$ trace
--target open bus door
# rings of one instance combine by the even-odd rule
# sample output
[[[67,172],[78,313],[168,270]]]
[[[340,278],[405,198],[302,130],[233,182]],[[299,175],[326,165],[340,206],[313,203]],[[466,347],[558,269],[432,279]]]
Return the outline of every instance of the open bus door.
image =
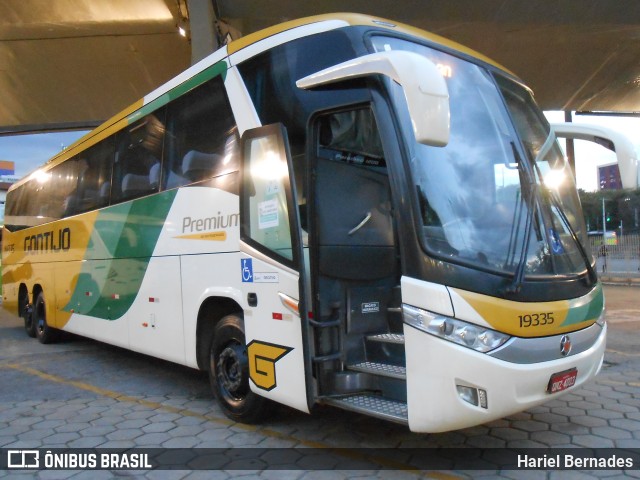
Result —
[[[240,260],[237,267],[242,279],[241,288],[247,305],[244,311],[244,324],[251,391],[302,411],[309,412],[306,375],[306,303],[306,280],[299,214],[297,206],[293,166],[285,128],[279,123],[247,130],[242,136],[242,178],[240,198],[241,225]]]

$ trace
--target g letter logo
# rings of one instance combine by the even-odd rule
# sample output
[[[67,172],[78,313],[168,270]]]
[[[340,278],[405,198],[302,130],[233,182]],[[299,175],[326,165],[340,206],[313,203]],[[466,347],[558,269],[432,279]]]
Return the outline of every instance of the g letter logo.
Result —
[[[275,363],[294,348],[252,340],[247,346],[249,364],[249,370],[250,378],[256,386],[264,390],[269,391],[277,386]]]

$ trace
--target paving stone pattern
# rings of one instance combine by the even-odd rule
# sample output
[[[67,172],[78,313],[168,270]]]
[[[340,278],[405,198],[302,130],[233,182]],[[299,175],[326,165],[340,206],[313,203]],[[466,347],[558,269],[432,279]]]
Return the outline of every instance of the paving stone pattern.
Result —
[[[417,434],[409,432],[406,427],[327,407],[318,408],[312,416],[281,407],[270,420],[258,426],[236,424],[227,419],[212,400],[206,374],[86,339],[71,338],[54,345],[41,345],[25,336],[19,320],[3,311],[0,315],[0,448],[131,448],[135,447],[172,448],[221,448],[244,447],[271,448],[303,447],[336,448],[508,447],[517,448],[539,447],[640,448],[640,331],[636,328],[612,329],[604,369],[595,382],[536,408],[487,424],[459,431],[437,434]],[[156,479],[190,479],[263,478],[267,479],[406,478],[476,478],[543,479],[640,478],[640,471],[495,471],[419,472],[384,470],[318,470],[304,464],[297,470],[238,471],[152,471],[148,472],[82,471],[0,472],[0,477],[13,478],[95,479],[128,477]]]

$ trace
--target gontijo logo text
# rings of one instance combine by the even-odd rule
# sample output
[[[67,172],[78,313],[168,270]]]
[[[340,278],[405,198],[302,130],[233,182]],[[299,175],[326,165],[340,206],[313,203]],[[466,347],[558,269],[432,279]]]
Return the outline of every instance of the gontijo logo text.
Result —
[[[24,252],[28,254],[50,253],[51,252],[68,251],[71,246],[71,229],[67,227],[62,229],[54,230],[36,234],[24,237]]]

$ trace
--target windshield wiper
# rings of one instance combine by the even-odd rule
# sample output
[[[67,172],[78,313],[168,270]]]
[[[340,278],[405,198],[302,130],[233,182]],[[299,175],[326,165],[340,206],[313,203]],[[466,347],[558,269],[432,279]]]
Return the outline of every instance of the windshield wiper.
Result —
[[[555,207],[560,219],[567,229],[572,240],[577,247],[580,254],[586,266],[589,279],[593,285],[597,280],[597,275],[584,246],[578,237],[576,232],[569,221],[560,202],[549,188],[546,187],[542,174],[537,163],[535,163],[534,167],[540,178],[541,183],[547,196]]]
[[[533,163],[533,166],[548,197],[550,197],[551,203],[555,206],[561,221],[566,227],[586,266],[589,278],[593,285],[597,280],[597,275],[593,267],[582,242],[580,242],[574,229],[570,223],[559,201],[549,188],[546,187],[542,173],[538,164],[538,161],[545,156],[554,144],[556,137],[555,132],[551,129],[548,134]]]
[[[505,293],[510,294],[518,293],[521,289],[525,274],[527,253],[529,249],[531,232],[533,222],[535,202],[535,194],[534,196],[535,183],[523,169],[522,159],[518,151],[514,142],[512,140],[511,144],[514,156],[519,167],[521,174],[525,175],[522,182],[523,186],[527,185],[527,190],[521,197],[521,202],[524,202],[526,213],[524,233],[524,240],[518,263],[514,272],[514,276],[511,284],[505,288]],[[513,236],[513,242],[517,241],[520,225],[519,220],[520,216],[518,214],[518,223],[514,225],[515,229]],[[514,254],[516,248],[514,243]]]
[[[518,264],[516,268],[512,282],[505,290],[506,293],[513,294],[518,293],[522,286],[527,262],[526,259],[530,243],[530,237],[533,220],[533,207],[527,206],[527,213],[524,233],[525,237],[523,246]]]

